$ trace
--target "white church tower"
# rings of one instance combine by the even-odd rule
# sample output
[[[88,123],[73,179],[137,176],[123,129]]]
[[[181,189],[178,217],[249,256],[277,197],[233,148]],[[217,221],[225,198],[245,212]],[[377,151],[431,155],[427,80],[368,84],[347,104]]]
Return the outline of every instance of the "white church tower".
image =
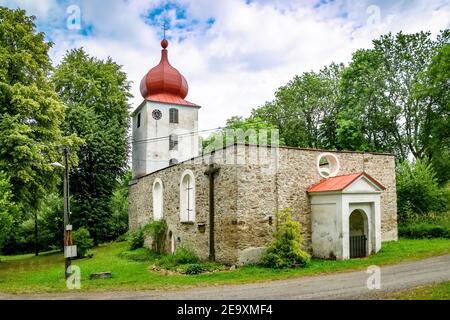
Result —
[[[162,48],[161,59],[158,65],[150,70],[141,81],[140,88],[144,100],[132,114],[132,167],[133,179],[156,171],[177,163],[199,156],[198,113],[200,106],[184,100],[188,93],[188,85],[186,79],[178,70],[171,66],[168,60],[168,41],[164,38],[161,43]]]

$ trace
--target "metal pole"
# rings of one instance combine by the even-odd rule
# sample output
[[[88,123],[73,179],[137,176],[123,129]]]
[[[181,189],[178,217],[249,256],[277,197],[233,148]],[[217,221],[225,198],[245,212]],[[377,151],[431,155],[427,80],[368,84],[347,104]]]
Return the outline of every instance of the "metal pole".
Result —
[[[70,223],[70,216],[69,193],[69,179],[68,156],[68,148],[64,146],[64,166],[65,170],[64,175],[64,247],[67,243],[67,227]],[[66,256],[65,261],[65,278],[68,279],[71,274],[71,258]]]

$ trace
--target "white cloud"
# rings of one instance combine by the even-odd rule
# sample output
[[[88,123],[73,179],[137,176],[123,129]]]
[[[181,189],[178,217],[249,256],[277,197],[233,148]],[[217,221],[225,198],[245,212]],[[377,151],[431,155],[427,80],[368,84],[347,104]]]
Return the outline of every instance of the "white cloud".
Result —
[[[234,115],[248,116],[251,109],[271,100],[276,89],[303,71],[316,70],[332,62],[348,62],[356,49],[370,46],[373,38],[388,32],[430,30],[435,34],[441,29],[448,28],[450,19],[450,2],[441,0],[387,1],[333,1],[317,6],[318,0],[296,1],[253,1],[248,4],[243,0],[212,1],[206,0],[179,0],[179,5],[184,8],[184,16],[178,17],[173,7],[169,14],[176,23],[200,22],[186,29],[173,28],[167,32],[171,38],[169,49],[169,58],[172,64],[184,74],[189,83],[190,91],[187,99],[203,106],[200,112],[200,130],[224,125],[226,119]],[[100,58],[110,56],[122,66],[133,82],[133,109],[141,102],[139,83],[144,74],[160,60],[160,28],[146,24],[142,17],[161,2],[155,0],[139,1],[107,1],[79,0],[83,23],[94,27],[93,36],[83,36],[65,29],[51,29],[51,38],[56,44],[51,53],[55,63],[59,61],[67,49],[82,46],[91,54]],[[22,6],[37,16],[41,23],[65,18],[58,16],[65,12],[65,5],[56,6],[56,0],[37,1],[7,0],[6,6]],[[380,21],[375,24],[368,23],[371,16],[366,9],[373,4],[380,8]],[[210,28],[206,28],[206,23],[212,17],[216,21]]]

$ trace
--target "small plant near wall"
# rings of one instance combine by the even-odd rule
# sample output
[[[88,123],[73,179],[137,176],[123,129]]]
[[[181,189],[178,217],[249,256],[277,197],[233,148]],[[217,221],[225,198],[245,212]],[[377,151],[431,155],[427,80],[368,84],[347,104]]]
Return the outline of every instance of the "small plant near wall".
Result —
[[[299,266],[304,267],[309,263],[310,257],[308,253],[300,249],[301,244],[303,240],[300,233],[300,222],[293,221],[289,208],[277,213],[277,221],[276,230],[274,233],[274,240],[267,249],[267,253],[262,257],[262,264],[267,267],[280,269],[281,268],[291,268]]]
[[[164,253],[165,247],[167,227],[167,224],[165,220],[157,220],[152,222],[145,226],[145,233],[150,236],[152,237],[152,248],[156,253],[160,253],[160,254]]]
[[[128,237],[129,246],[130,250],[135,250],[141,248],[143,248],[144,244],[144,232],[143,228],[140,228],[135,231],[130,233]]]

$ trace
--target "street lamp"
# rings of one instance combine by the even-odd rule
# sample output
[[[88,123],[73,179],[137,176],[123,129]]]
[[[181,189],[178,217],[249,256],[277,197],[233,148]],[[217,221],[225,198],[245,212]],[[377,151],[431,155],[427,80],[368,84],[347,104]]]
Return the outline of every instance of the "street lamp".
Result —
[[[69,191],[69,179],[68,158],[69,152],[67,147],[64,147],[64,165],[60,164],[59,162],[55,162],[50,165],[56,168],[64,168],[64,245],[65,267],[65,276],[66,280],[71,274],[71,262],[72,252],[68,252],[68,244],[72,245],[71,242],[72,227],[70,224],[70,214]]]

